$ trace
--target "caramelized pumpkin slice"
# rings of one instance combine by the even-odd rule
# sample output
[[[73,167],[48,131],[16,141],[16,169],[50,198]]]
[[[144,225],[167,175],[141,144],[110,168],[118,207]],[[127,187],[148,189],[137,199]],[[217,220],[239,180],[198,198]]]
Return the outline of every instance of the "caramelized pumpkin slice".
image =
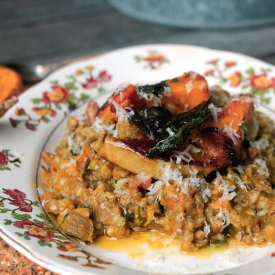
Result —
[[[187,111],[200,104],[200,103],[209,99],[208,85],[206,79],[202,76],[193,72],[188,72],[179,77],[151,85],[139,86],[139,90],[149,94],[153,94],[161,99],[163,104],[170,102],[176,106],[181,111]],[[138,95],[136,86],[131,84],[123,90],[113,95],[100,109],[97,116],[108,120],[114,123],[117,122],[116,110],[112,103],[114,101],[119,104],[123,108],[130,107],[134,109],[142,109],[146,107],[150,107],[152,105],[152,101],[147,101]],[[171,94],[167,95],[164,95],[164,86],[171,88]]]
[[[112,103],[114,101],[119,104],[122,108],[131,107],[131,108],[138,102],[139,98],[139,97],[136,91],[136,86],[130,84],[122,91],[112,96],[100,109],[97,116],[102,119],[106,119],[114,123],[117,122],[117,117],[116,110]]]
[[[249,122],[252,116],[252,113],[254,109],[254,105],[253,100],[249,96],[245,96],[231,102],[228,106],[224,108],[219,112],[216,120],[212,119],[205,123],[203,127],[205,128],[210,127],[217,128],[222,130],[228,134],[234,143],[234,147],[238,155],[240,155],[240,151],[242,144],[244,134],[243,136],[242,124]]]
[[[193,72],[188,72],[179,77],[167,80],[165,83],[171,90],[171,96],[165,96],[161,99],[163,103],[167,102],[171,102],[178,108],[183,111],[187,111],[191,109],[200,104],[200,103],[209,99],[210,95],[209,96],[208,84],[205,78],[201,75],[197,74]]]
[[[110,136],[106,136],[105,142],[103,146],[99,152],[100,156],[112,163],[136,174],[138,174],[142,172],[151,177],[155,179],[160,179],[162,172],[162,168],[167,165],[170,161],[166,161],[162,159],[158,158],[146,158],[141,152],[134,149],[134,144],[130,145],[130,139],[128,142],[114,138]],[[178,164],[171,162],[171,169],[177,169],[185,176],[190,176],[190,166],[187,164]],[[210,166],[206,167],[194,165],[191,167],[198,170],[199,174],[207,175],[212,171],[216,170],[216,167]]]

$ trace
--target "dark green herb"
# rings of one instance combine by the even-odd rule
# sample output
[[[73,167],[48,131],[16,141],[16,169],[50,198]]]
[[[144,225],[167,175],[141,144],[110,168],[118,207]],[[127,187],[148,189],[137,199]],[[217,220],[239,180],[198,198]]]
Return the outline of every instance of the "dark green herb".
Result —
[[[141,223],[143,220],[141,216],[141,212],[142,208],[139,204],[138,207],[138,218]]]
[[[160,82],[156,84],[140,86],[138,86],[139,91],[144,93],[147,94],[153,94],[158,97],[161,97],[162,92],[163,94],[164,88],[166,85],[165,81],[161,81],[163,82]]]
[[[75,153],[73,149],[70,150],[70,151],[73,156],[76,156],[77,155],[76,151]]]
[[[48,214],[56,216],[58,215],[53,212],[48,212]]]
[[[244,121],[242,121],[240,125],[240,128],[245,132],[248,130],[247,125],[248,124]]]
[[[147,137],[151,138],[158,139],[161,133],[161,132],[158,131],[163,128],[166,124],[170,122],[173,116],[168,110],[162,107],[152,107],[142,110],[138,111],[134,111],[134,114],[130,116],[129,120],[133,124],[139,128]]]
[[[146,153],[146,157],[151,157],[176,148],[180,148],[189,135],[191,130],[199,127],[203,125],[203,123],[211,117],[211,111],[208,109],[209,101],[205,101],[200,104],[189,111],[188,112],[180,113],[174,116],[170,122],[162,130],[162,134],[160,135],[158,143]]]
[[[179,82],[178,78],[174,78],[170,81],[173,83],[175,83]]]
[[[225,239],[220,240],[216,239],[212,239],[210,243],[213,245],[222,245],[227,243],[226,237]]]
[[[126,208],[126,212],[125,217],[126,221],[128,221],[132,222],[134,219],[134,215],[129,213],[129,210],[131,203],[130,201],[128,204],[127,202]]]

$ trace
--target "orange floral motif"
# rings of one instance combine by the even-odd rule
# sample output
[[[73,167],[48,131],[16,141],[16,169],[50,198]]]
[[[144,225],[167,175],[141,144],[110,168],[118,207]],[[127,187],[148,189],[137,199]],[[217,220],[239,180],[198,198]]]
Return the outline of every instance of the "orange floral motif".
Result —
[[[39,227],[35,225],[23,225],[23,228],[28,230],[31,235],[36,235],[42,237],[48,236],[47,235],[47,231],[43,228]]]
[[[106,70],[102,70],[96,75],[94,75],[94,66],[86,66],[85,68],[76,70],[73,74],[66,76],[67,80],[63,85],[60,85],[57,80],[50,81],[51,85],[49,90],[45,91],[38,97],[30,99],[36,106],[31,109],[39,116],[34,117],[23,108],[18,108],[14,111],[17,118],[10,117],[9,120],[12,127],[15,128],[20,124],[24,124],[26,128],[32,131],[36,131],[41,123],[47,123],[51,122],[51,119],[56,116],[58,111],[68,112],[73,110],[89,100],[93,94],[84,93],[83,88],[92,92],[96,90],[99,93],[105,92],[105,83],[110,82],[112,77]],[[7,167],[4,168],[0,166],[0,169],[10,169]],[[83,78],[86,78],[85,82],[83,84]]]
[[[57,114],[55,110],[51,109],[44,108],[34,107],[33,109],[39,116],[43,117],[48,115],[52,117],[53,117]]]
[[[151,53],[150,51],[148,56],[143,58],[143,60],[147,61],[151,63],[156,62],[160,62],[164,61],[165,57],[162,54],[154,52],[153,50]]]
[[[68,260],[73,262],[77,262],[78,260],[78,258],[74,256],[65,255],[61,254],[57,255],[61,258],[66,259],[64,260]]]
[[[52,248],[55,243],[57,249],[65,253],[70,252],[70,253],[77,252],[76,256],[57,254],[54,255],[66,260],[77,262],[81,259],[81,265],[90,268],[96,268],[105,269],[104,265],[112,264],[101,260],[87,252],[78,248],[73,244],[54,227],[50,222],[49,218],[44,213],[36,214],[34,219],[32,220],[31,212],[33,211],[33,206],[38,206],[38,202],[29,200],[24,192],[14,188],[14,190],[2,188],[3,193],[10,197],[7,197],[0,195],[0,214],[11,213],[11,220],[6,217],[4,225],[8,226],[12,225],[17,228],[23,230],[20,232],[15,232],[16,236],[23,238],[24,242],[36,239],[41,248],[44,247]],[[11,205],[19,207],[15,209],[9,209],[5,204],[6,201]],[[5,150],[1,152],[9,155],[9,150]],[[6,166],[6,155],[2,161]],[[17,211],[30,212],[28,213],[21,213]],[[56,253],[55,248],[50,252]]]
[[[238,87],[238,89],[244,90],[245,93],[249,93],[253,94],[255,98],[266,104],[270,104],[273,97],[269,94],[275,91],[275,77],[270,77],[269,73],[273,71],[269,68],[259,68],[260,73],[256,73],[256,69],[252,67],[248,68],[245,70],[232,72],[232,67],[236,67],[238,65],[236,61],[226,61],[222,63],[219,59],[214,59],[206,62],[207,65],[211,66],[211,68],[206,70],[204,74],[205,76],[214,78],[218,81],[220,85],[224,85],[226,83],[230,84],[231,87]]]
[[[236,72],[230,75],[229,78],[230,84],[232,87],[236,87],[239,86],[239,85],[241,81],[241,73],[237,71]]]
[[[54,85],[53,87],[52,85],[52,92],[44,92],[43,95],[42,101],[47,104],[48,104],[51,102],[57,104],[58,104],[68,99],[69,97],[69,91],[68,89],[58,85]]]
[[[223,64],[227,67],[231,67],[236,65],[237,63],[234,61],[227,61]]]
[[[25,220],[21,221],[16,221],[14,224],[14,226],[20,228],[27,229],[27,230],[24,234],[29,237],[34,237],[47,242],[53,242],[55,237],[55,234],[48,230],[47,229],[47,228],[42,225],[35,223],[29,220]]]
[[[66,241],[62,243],[63,244],[57,247],[57,248],[62,251],[67,252],[65,251],[76,252],[78,251],[78,248],[76,246],[69,242]]]
[[[262,73],[264,74],[255,75],[251,75],[249,78],[250,82],[250,86],[259,90],[260,91],[264,91],[271,88],[275,88],[275,78],[268,79],[266,73]]]
[[[137,63],[138,62],[145,62],[148,64],[144,67],[146,68],[148,67],[152,69],[156,69],[160,67],[163,63],[167,63],[168,61],[163,54],[162,54],[158,52],[153,50],[149,50],[147,56],[136,56],[134,57]]]

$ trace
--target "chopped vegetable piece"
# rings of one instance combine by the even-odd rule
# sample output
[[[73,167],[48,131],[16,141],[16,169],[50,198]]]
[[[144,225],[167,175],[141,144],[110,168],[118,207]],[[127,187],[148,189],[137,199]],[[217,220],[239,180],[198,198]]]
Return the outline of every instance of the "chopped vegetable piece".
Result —
[[[62,223],[60,225],[61,230],[66,234],[76,237],[84,241],[92,242],[94,240],[92,239],[93,233],[93,222],[91,219],[85,218],[80,215],[79,214],[74,212],[70,212],[66,217]]]
[[[202,75],[192,72],[188,72],[179,77],[171,79],[166,81],[166,85],[171,89],[171,96],[165,96],[161,99],[163,103],[167,102],[171,102],[181,110],[186,111],[190,110],[201,103],[203,101],[207,101],[210,97],[208,88],[208,84],[206,80]]]

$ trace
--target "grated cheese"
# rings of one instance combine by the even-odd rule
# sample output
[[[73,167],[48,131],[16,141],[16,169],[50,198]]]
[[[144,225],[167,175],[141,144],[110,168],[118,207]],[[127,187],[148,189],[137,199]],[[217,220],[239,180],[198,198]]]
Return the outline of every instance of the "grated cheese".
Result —
[[[119,94],[121,99],[124,99],[123,91],[131,84],[128,82],[124,82],[126,83],[122,83],[120,84],[114,89],[113,90],[114,95],[118,95]]]
[[[228,186],[225,180],[220,176],[219,176],[215,179],[214,183],[217,187],[218,184],[218,187],[219,191],[222,191],[222,195],[219,199],[219,201],[231,200],[236,196],[236,192],[234,192],[234,189],[237,187],[234,185]]]
[[[154,195],[159,191],[160,191],[162,187],[164,184],[164,182],[159,180],[160,181],[157,181],[153,184],[147,189],[149,191],[148,195]]]
[[[237,169],[239,173],[243,173],[244,171],[244,166],[240,165],[239,166],[238,164]]]
[[[243,138],[237,133],[236,129],[230,128],[232,127],[227,125],[224,129],[224,130],[232,140],[234,145],[237,145],[238,143],[238,138]]]
[[[211,112],[213,119],[213,121],[217,122],[218,120],[218,111],[219,113],[222,109],[218,107],[216,107],[212,102],[208,107],[208,108]]]
[[[77,152],[81,149],[78,143],[73,140],[73,134],[67,137],[67,139],[68,147],[71,148],[71,149],[73,153],[73,154],[77,154]]]
[[[224,228],[230,224],[230,220],[229,213],[227,210],[223,209],[220,207],[219,213],[215,216],[218,218],[222,220],[223,221],[222,226],[222,228]]]
[[[143,182],[145,182],[149,180],[150,178],[151,180],[151,176],[148,175],[143,172],[141,172],[136,176]]]
[[[193,80],[190,80],[189,82],[185,84],[187,94],[189,94],[191,91],[193,87]]]
[[[203,228],[203,230],[206,236],[207,237],[211,230],[210,231],[210,226],[208,225],[206,221],[204,221],[204,225],[205,224]]]
[[[265,139],[260,139],[257,141],[253,141],[255,142],[250,141],[250,145],[253,147],[255,147],[260,150],[262,150],[266,149],[269,145],[269,141]]]
[[[255,159],[255,160],[252,166],[256,168],[257,168],[257,173],[261,175],[264,174],[265,174],[269,175],[269,171],[266,164],[266,161],[262,159]]]
[[[203,82],[199,85],[199,89],[202,90],[203,90],[203,89],[205,86],[205,82]]]
[[[168,132],[169,136],[171,136],[175,135],[175,134],[168,126],[166,130]]]
[[[172,95],[171,90],[171,88],[167,86],[164,86],[164,93],[163,91],[162,95],[169,97]]]
[[[203,178],[197,177],[198,170],[194,169],[189,169],[190,177],[189,177],[182,179],[182,181],[177,183],[178,190],[181,190],[184,194],[188,195],[189,193],[189,189],[194,186],[199,187],[200,187],[201,184],[205,182],[205,181]]]
[[[111,134],[114,134],[115,132],[115,124],[106,125],[104,124],[103,123],[102,119],[101,119],[97,117],[96,117],[91,127],[92,127],[98,131],[105,131]]]
[[[173,151],[174,154],[170,157],[171,162],[174,159],[172,158],[176,158],[175,162],[178,164],[180,164],[182,160],[188,162],[188,163],[192,160],[194,160],[190,154],[191,153],[197,153],[201,152],[201,149],[199,149],[194,146],[190,144],[184,149],[186,150],[182,151]]]
[[[127,112],[126,109],[122,108],[116,101],[113,101],[112,103],[116,110],[116,113],[118,121],[119,122],[123,120],[128,120],[129,117],[134,114],[132,110],[129,108],[127,108],[131,110],[131,112]]]
[[[208,186],[208,184],[206,181],[207,185],[207,189],[206,187],[202,192],[202,197],[205,203],[206,203],[210,200],[207,198],[211,197],[212,194],[211,191]]]
[[[240,188],[245,190],[247,193],[247,189],[244,183],[238,175],[234,174],[234,175],[230,173],[228,174],[228,178],[237,184]]]
[[[193,71],[190,71],[190,74],[193,79],[197,79],[196,78],[198,75],[199,74]]]
[[[160,177],[160,180],[164,182],[168,185],[169,183],[169,181],[173,181],[177,184],[181,184],[183,180],[183,177],[181,173],[178,169],[175,168],[174,170],[171,169],[171,165],[169,164],[164,164],[161,168],[162,173]]]

